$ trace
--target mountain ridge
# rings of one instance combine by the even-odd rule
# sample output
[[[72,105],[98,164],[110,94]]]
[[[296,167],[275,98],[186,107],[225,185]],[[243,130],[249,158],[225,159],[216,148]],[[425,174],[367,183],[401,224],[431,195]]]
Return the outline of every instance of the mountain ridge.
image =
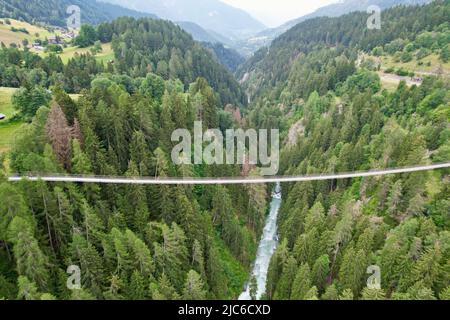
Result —
[[[321,7],[313,12],[287,22],[278,27],[266,29],[247,40],[247,44],[250,48],[249,50],[267,45],[276,38],[300,23],[313,18],[320,17],[337,17],[349,13],[357,11],[365,11],[371,5],[379,6],[382,10],[399,5],[421,5],[429,3],[434,0],[343,0],[343,1],[325,6]]]
[[[168,0],[162,1],[150,0],[146,1],[142,0],[101,0],[104,2],[120,5],[135,10],[153,13],[164,19],[168,19],[174,21],[187,21],[196,23],[206,30],[211,30],[231,39],[245,39],[251,35],[264,30],[266,26],[246,12],[242,10],[228,5],[218,0]]]
[[[153,18],[157,18],[155,14],[139,12],[120,6],[103,2],[86,0],[29,0],[25,1],[17,0],[0,0],[0,15],[3,17],[24,20],[31,23],[44,23],[62,27],[66,26],[66,20],[69,16],[66,11],[69,6],[74,5],[79,6],[81,10],[81,15],[82,23],[85,22],[93,24],[98,24],[107,21],[111,21],[122,16],[128,16],[136,18],[148,17]]]

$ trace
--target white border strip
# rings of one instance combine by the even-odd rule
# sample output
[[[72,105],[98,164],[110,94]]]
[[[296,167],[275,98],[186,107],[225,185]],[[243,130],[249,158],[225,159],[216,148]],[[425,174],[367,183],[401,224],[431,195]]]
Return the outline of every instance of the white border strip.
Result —
[[[160,185],[214,185],[237,184],[258,184],[262,183],[320,181],[327,180],[343,179],[363,177],[380,176],[395,174],[408,173],[433,170],[446,168],[450,168],[450,162],[437,164],[418,166],[359,172],[330,174],[295,176],[254,177],[218,178],[161,178],[139,177],[119,177],[97,176],[79,176],[69,175],[39,176],[35,175],[15,176],[8,177],[8,181],[13,182],[17,182],[24,179],[35,182],[37,181],[54,182],[88,183],[111,184]]]

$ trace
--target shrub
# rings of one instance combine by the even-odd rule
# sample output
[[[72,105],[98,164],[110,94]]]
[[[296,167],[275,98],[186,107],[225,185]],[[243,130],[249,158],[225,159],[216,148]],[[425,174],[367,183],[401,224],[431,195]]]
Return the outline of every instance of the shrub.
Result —
[[[411,53],[409,52],[403,52],[400,58],[403,63],[406,63],[412,61],[413,58]]]
[[[401,76],[407,76],[409,75],[409,71],[406,70],[402,68],[400,68],[396,71],[396,75]]]
[[[430,55],[431,53],[431,51],[429,49],[425,48],[421,48],[416,54],[416,59],[419,60],[420,60]]]

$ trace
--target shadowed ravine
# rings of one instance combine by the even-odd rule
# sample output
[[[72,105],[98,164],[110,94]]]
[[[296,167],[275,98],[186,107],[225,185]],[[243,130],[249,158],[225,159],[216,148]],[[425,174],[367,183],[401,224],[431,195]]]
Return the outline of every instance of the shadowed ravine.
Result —
[[[258,248],[256,260],[253,267],[252,276],[256,278],[257,282],[257,300],[265,293],[267,276],[269,266],[271,258],[278,245],[277,226],[277,220],[281,202],[281,191],[280,184],[278,183],[272,196],[272,200],[270,206],[270,212],[267,218],[262,237]],[[246,290],[240,295],[239,300],[251,300],[249,283],[248,285],[247,283]]]

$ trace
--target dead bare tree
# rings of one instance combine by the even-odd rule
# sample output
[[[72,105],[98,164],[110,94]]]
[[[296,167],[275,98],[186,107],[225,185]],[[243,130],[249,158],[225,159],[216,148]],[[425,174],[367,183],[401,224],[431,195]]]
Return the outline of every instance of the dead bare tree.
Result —
[[[70,142],[72,138],[73,130],[69,125],[65,115],[60,106],[55,102],[53,102],[47,119],[46,126],[46,132],[49,139],[52,145],[53,150],[58,160],[66,169],[70,169],[71,157],[71,153]]]

